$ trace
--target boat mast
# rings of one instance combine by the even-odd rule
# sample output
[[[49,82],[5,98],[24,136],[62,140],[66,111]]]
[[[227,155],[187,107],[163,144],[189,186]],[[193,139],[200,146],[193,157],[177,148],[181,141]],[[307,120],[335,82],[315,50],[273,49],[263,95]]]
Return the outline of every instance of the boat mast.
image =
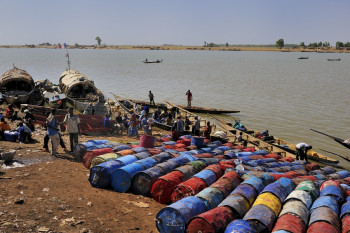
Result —
[[[68,71],[70,71],[70,64],[71,62],[69,56],[68,50],[66,44],[64,44],[64,46],[66,50],[67,63],[68,67]]]

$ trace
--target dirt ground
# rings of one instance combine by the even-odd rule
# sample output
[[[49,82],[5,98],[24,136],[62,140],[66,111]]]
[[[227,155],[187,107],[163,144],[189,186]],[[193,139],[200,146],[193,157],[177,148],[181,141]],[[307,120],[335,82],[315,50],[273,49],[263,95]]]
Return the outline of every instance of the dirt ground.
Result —
[[[59,147],[59,158],[54,158],[48,153],[41,151],[45,130],[39,129],[32,136],[41,143],[27,144],[0,141],[0,150],[8,151],[12,149],[16,150],[15,160],[21,161],[26,164],[33,163],[22,167],[0,170],[0,232],[158,232],[155,223],[156,214],[165,206],[149,198],[128,193],[118,193],[111,190],[105,190],[94,188],[88,182],[89,170],[84,167],[82,163],[74,162],[72,154],[67,154]],[[80,136],[80,143],[92,139],[104,139],[126,143],[139,140],[134,137],[108,135],[104,136],[84,136]],[[69,148],[68,135],[63,135],[67,148]]]

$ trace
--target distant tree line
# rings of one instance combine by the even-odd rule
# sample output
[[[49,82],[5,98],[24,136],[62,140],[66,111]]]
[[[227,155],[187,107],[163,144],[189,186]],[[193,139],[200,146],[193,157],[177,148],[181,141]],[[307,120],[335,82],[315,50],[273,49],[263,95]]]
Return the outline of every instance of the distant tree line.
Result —
[[[319,48],[330,48],[331,46],[329,42],[316,42],[310,43],[307,45],[306,46],[304,42],[300,42],[300,45],[295,47],[301,47],[314,48],[312,49]],[[350,49],[350,42],[342,43],[344,42],[337,41],[335,47],[338,49],[345,48]],[[278,41],[277,39],[275,46],[279,48],[281,48],[285,47],[284,40],[285,39],[279,39]]]

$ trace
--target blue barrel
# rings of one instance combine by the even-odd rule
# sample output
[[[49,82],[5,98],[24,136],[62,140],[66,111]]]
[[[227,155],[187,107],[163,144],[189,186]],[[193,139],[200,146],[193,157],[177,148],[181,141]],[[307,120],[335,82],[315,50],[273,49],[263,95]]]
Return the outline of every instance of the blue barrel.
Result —
[[[160,146],[161,147],[154,147],[154,149],[161,150],[159,151],[165,152],[166,149],[165,148]]]
[[[196,149],[198,150],[190,150],[189,152],[193,155],[197,155],[205,152],[202,150]]]
[[[279,164],[281,164],[283,166],[288,166],[289,167],[293,165],[291,163],[286,161],[287,162],[279,162]]]
[[[123,166],[125,165],[120,161],[115,160],[111,160],[106,162],[105,162],[91,168],[90,173],[89,179],[88,179],[93,187],[100,188],[107,188],[110,182],[110,175],[114,170]]]
[[[249,156],[245,156],[243,157],[239,157],[239,160],[243,161],[241,162],[246,162],[254,160]]]
[[[201,179],[207,184],[205,185],[209,186],[214,183],[217,179],[216,174],[211,170],[205,169],[203,170],[193,176]]]
[[[200,149],[204,151],[204,153],[208,153],[212,152],[213,149],[209,147],[204,147]]]
[[[265,188],[265,186],[260,178],[256,177],[257,176],[253,176],[251,177],[250,177],[243,182],[241,183],[244,184],[248,184],[254,187],[258,194]]]
[[[138,172],[135,174],[132,180],[132,187],[133,193],[138,194],[140,194],[144,196],[150,196],[151,187],[154,181],[160,177],[166,174],[168,172],[161,167],[157,165],[155,166],[144,171]]]
[[[281,202],[282,203],[283,203],[285,199],[295,188],[295,183],[290,179],[283,177],[272,183],[266,186],[262,192],[262,193],[267,192],[269,192],[273,194],[279,198]]]
[[[264,162],[267,163],[277,162],[278,161],[274,158],[264,158]]]
[[[190,161],[195,161],[199,158],[197,158],[190,154],[184,153],[185,154],[181,154],[180,157],[184,157],[188,159]]]
[[[322,170],[318,169],[316,170],[314,170],[309,173],[312,175],[325,175],[325,174]]]
[[[116,149],[118,151],[120,151],[128,149],[132,149],[130,146],[126,145],[119,145],[121,146],[117,146]]]
[[[270,163],[266,163],[266,166],[270,167],[268,168],[273,168],[281,166],[276,162],[268,162]]]
[[[237,215],[241,218],[243,218],[245,214],[246,214],[250,207],[250,203],[247,200],[247,199],[240,195],[234,194],[232,195],[230,195],[223,200],[219,205],[220,206],[225,206],[229,207],[233,210],[234,210]]]
[[[262,224],[261,229],[259,226],[259,232],[264,231],[272,232],[271,231],[274,225],[276,218],[275,213],[270,208],[265,205],[255,205],[250,209],[244,217],[243,220],[257,222]]]
[[[350,177],[350,172],[346,170],[344,170],[340,171],[336,172],[336,173],[341,175],[342,179],[349,177]]]
[[[128,191],[131,186],[132,179],[134,175],[138,172],[145,170],[143,165],[142,165],[138,163],[134,163],[128,165],[121,168],[119,168],[113,171],[110,177],[110,182],[113,189],[114,190],[118,192],[124,192]]]
[[[131,149],[136,153],[145,152],[149,151],[145,148],[143,147],[138,147]]]
[[[169,159],[168,161],[158,164],[157,166],[161,167],[168,172],[169,172],[175,168],[180,166],[188,162],[189,162],[188,158],[182,157],[175,157],[177,158]]]
[[[219,155],[223,155],[225,153],[221,150],[219,149],[216,149],[212,150],[211,154],[212,152],[215,156]]]
[[[240,152],[236,153],[237,158],[238,157],[241,157],[253,155],[253,153],[251,152]]]
[[[331,174],[336,172],[336,170],[332,167],[324,167],[320,169],[325,173],[325,175]]]
[[[191,139],[191,145],[194,145],[198,147],[196,148],[201,148],[205,146],[204,141],[205,138],[203,137],[193,136]]]
[[[255,160],[251,160],[247,162],[245,161],[243,161],[243,164],[247,163],[246,164],[246,165],[254,167],[259,166],[257,162]],[[246,158],[245,156],[244,158]]]
[[[317,208],[322,207],[327,207],[333,210],[333,211],[337,216],[339,213],[339,206],[336,200],[329,196],[323,196],[316,199],[316,200],[313,204],[310,210],[311,213],[313,211]]]
[[[178,154],[179,152],[177,150],[171,149],[166,149],[165,152],[167,153]]]
[[[161,144],[166,145],[174,145],[178,144],[174,141],[166,141],[168,142],[164,142]]]
[[[150,154],[146,152],[140,152],[133,155],[138,158],[140,160],[146,158],[150,156]]]
[[[177,232],[185,232],[185,227],[189,220],[193,217],[207,211],[206,205],[204,203],[202,199],[195,196],[188,196],[166,207],[159,211],[156,217],[156,224],[158,231],[162,233]]]
[[[216,141],[211,142],[211,143],[216,145],[216,147],[218,147],[222,145],[222,142],[218,140]]]
[[[225,154],[226,159],[227,158],[232,159],[238,158],[237,157],[234,151],[231,151]]]
[[[204,189],[195,196],[198,197],[206,201],[207,202],[203,202],[207,205],[207,207],[208,210],[212,209],[216,207],[222,202],[225,197],[221,190],[217,188],[215,188],[209,187]]]
[[[293,165],[292,167],[291,165],[291,170],[305,170],[305,168],[301,165]]]
[[[250,225],[247,221],[239,219],[232,221],[226,228],[224,233],[258,233],[258,231]]]
[[[265,186],[274,182],[275,182],[275,181],[274,177],[270,174],[265,172],[266,173],[263,173],[261,177],[258,178],[261,178]]]
[[[246,198],[248,202],[249,202],[251,206],[252,204],[255,200],[258,194],[257,193],[256,189],[252,186],[248,184],[240,184],[237,188],[232,191],[230,195],[236,194],[241,195]]]
[[[137,163],[141,164],[144,168],[144,170],[148,169],[156,165],[157,163],[157,162],[153,157],[149,157],[144,159],[134,162]]]
[[[263,156],[268,154],[268,152],[264,150],[257,150],[259,151],[254,151],[253,154],[256,155],[262,155]]]
[[[326,180],[326,176],[322,174],[315,174],[317,175],[313,175],[318,179],[316,180],[321,180],[325,181]]]
[[[341,209],[340,218],[341,220],[345,217],[349,215],[350,215],[350,203],[348,200],[346,203],[342,205]]]
[[[256,159],[255,161],[257,162],[258,166],[263,165],[264,164],[264,160],[262,159]]]
[[[167,152],[162,152],[162,153],[152,156],[152,159],[153,157],[156,161],[157,159],[157,163],[161,163],[166,161],[174,157],[169,153]]]
[[[128,155],[121,157],[115,160],[122,162],[125,166],[126,165],[130,164],[139,160],[138,159],[136,156],[132,155]]]
[[[344,198],[342,190],[339,187],[332,185],[328,186],[327,186],[321,190],[320,196],[331,196],[333,198],[340,204],[344,202]]]
[[[220,146],[215,149],[217,149],[221,150],[223,152],[227,151],[231,149],[229,146]]]

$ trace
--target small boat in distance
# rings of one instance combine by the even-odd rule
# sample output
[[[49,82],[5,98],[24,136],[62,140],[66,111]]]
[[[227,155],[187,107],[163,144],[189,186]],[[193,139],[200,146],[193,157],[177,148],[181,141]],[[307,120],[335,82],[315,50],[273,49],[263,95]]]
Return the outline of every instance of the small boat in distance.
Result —
[[[337,59],[326,59],[329,61],[340,61],[342,59],[339,58]]]
[[[143,62],[147,64],[150,63],[160,63],[164,60],[162,59],[158,60],[160,59],[158,59],[154,61],[148,61],[148,59],[145,59]]]
[[[297,59],[308,59],[310,57],[300,57]]]

